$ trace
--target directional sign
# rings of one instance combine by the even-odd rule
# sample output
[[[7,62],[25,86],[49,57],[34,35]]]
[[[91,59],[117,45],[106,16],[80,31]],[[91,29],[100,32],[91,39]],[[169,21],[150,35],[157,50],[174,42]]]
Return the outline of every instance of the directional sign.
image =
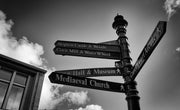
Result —
[[[145,63],[148,59],[149,57],[152,53],[155,48],[158,44],[161,39],[165,33],[166,32],[166,28],[167,22],[163,21],[159,21],[158,25],[156,27],[147,43],[142,51],[135,64],[132,72],[131,75],[132,80],[134,80],[138,73],[141,69]]]
[[[69,75],[64,74],[60,74],[56,72],[54,72],[49,75],[49,78],[52,83],[63,84],[73,86],[88,88],[100,90],[102,90],[116,92],[120,92],[125,93],[125,85],[121,83],[117,83],[113,82],[105,81],[94,79],[81,77]]]
[[[77,49],[69,48],[55,47],[54,50],[55,54],[64,55],[78,56],[87,57],[98,58],[109,59],[120,60],[121,57],[119,53],[114,52],[98,51],[87,50]]]
[[[105,76],[122,76],[122,74],[120,70],[120,69],[112,67],[110,68],[95,68],[81,69],[68,70],[56,71],[56,73],[61,73],[69,75],[77,76],[82,77],[90,77]]]
[[[91,50],[98,51],[113,52],[120,53],[120,46],[118,45],[111,45],[103,44],[91,43],[79,42],[67,41],[63,41],[59,40],[55,42],[55,46],[57,47],[66,48],[78,49],[85,50]]]

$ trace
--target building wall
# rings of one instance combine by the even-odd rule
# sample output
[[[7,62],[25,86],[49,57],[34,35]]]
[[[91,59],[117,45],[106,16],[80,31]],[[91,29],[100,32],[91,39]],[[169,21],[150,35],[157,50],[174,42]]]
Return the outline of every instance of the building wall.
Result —
[[[5,109],[24,110],[38,110],[38,106],[39,104],[42,86],[44,78],[44,74],[47,72],[45,70],[29,65],[5,56],[0,54],[0,109],[7,110]]]

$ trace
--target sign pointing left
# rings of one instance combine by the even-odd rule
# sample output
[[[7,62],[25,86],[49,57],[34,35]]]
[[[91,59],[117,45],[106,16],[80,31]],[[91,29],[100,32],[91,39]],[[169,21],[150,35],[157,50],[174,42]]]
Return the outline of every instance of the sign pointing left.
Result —
[[[108,91],[114,92],[118,92],[125,93],[125,85],[121,83],[117,83],[113,82],[105,81],[94,79],[81,77],[68,75],[66,74],[61,74],[56,72],[52,72],[49,76],[49,78],[51,82],[52,83],[63,84],[73,86],[88,88],[93,89]]]

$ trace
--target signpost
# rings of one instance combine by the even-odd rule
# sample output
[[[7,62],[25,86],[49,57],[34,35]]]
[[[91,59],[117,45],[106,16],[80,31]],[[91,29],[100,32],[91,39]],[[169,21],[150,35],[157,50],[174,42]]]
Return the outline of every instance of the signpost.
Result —
[[[124,84],[120,83],[111,82],[107,81],[105,81],[94,79],[81,77],[64,74],[62,74],[55,72],[53,72],[53,74],[52,72],[50,76],[49,74],[49,78],[52,83],[64,84],[67,85],[81,87],[93,89],[108,91],[114,92],[118,92],[125,93],[125,89],[126,89]]]
[[[81,69],[69,70],[55,71],[57,73],[61,73],[69,75],[77,76],[82,77],[90,77],[105,76],[122,76],[121,70],[117,68],[113,67],[109,67],[105,68],[95,68]]]
[[[103,51],[99,50],[101,51],[87,50],[79,49],[69,48],[55,47],[54,50],[55,54],[64,55],[78,56],[87,57],[97,58],[110,59],[119,60],[121,58],[119,53],[113,52]]]
[[[147,43],[142,51],[135,64],[131,74],[131,79],[134,80],[141,69],[145,63],[148,59],[150,55],[151,55],[153,51],[156,47],[161,39],[165,33],[166,31],[166,27],[167,23],[164,21],[160,21],[156,27]]]
[[[115,63],[116,67],[100,68],[79,69],[75,70],[65,70],[52,72],[49,76],[49,78],[52,83],[63,84],[73,86],[88,88],[108,91],[124,93],[126,94],[126,98],[128,106],[128,110],[140,110],[140,106],[139,101],[140,97],[138,96],[138,92],[136,88],[137,83],[134,80],[139,72],[154,50],[158,44],[165,33],[166,31],[166,27],[167,23],[164,21],[160,21],[157,25],[150,38],[145,46],[142,51],[135,64],[132,69],[131,58],[129,54],[130,51],[128,47],[129,46],[127,41],[126,32],[126,28],[128,24],[128,22],[121,15],[117,15],[114,19],[112,26],[116,31],[116,32],[119,37],[117,40],[115,40],[99,43],[88,43],[82,42],[64,41],[60,40],[56,41],[54,50],[55,54],[62,55],[66,55],[86,57],[99,58],[107,59],[120,60]],[[85,77],[96,77],[98,76],[122,76],[124,79],[124,84],[100,80],[88,78]]]

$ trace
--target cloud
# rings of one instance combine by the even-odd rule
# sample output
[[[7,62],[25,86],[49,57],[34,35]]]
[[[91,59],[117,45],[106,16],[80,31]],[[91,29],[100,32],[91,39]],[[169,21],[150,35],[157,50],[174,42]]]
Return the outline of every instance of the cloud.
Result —
[[[180,47],[179,47],[175,49],[177,50],[175,51],[180,52]]]
[[[35,66],[40,67],[48,71],[47,72],[45,75],[45,76],[42,89],[39,108],[42,109],[52,109],[60,105],[64,102],[66,102],[71,105],[71,104],[81,106],[79,105],[84,105],[90,100],[88,96],[88,92],[86,91],[82,91],[78,92],[78,91],[73,92],[69,91],[64,93],[61,93],[61,92],[63,85],[57,84],[53,84],[49,81],[48,77],[51,72],[55,71],[55,68],[51,68],[45,65],[44,62],[46,62],[46,59],[41,57],[44,53],[43,46],[42,46],[37,43],[30,42],[27,38],[28,37],[22,37],[22,38],[18,40],[13,36],[13,31],[12,33],[11,29],[14,23],[13,24],[12,20],[6,20],[6,16],[1,10],[0,12],[0,54],[3,54],[10,57],[21,61]],[[86,108],[80,108],[77,110],[103,110],[101,106],[95,105],[88,105],[90,106],[86,106]]]
[[[70,103],[77,105],[82,105],[86,104],[87,101],[89,101],[89,99],[87,95],[88,92],[87,91],[83,92],[85,91],[78,92],[76,91],[74,92],[67,92],[64,94],[63,95],[64,99],[65,99]]]
[[[179,62],[180,58],[180,47],[177,47],[175,51],[175,55],[174,53],[175,57],[175,60]]]
[[[95,105],[91,104],[93,105],[88,105],[84,108],[80,107],[80,108],[74,110],[103,110],[103,108],[102,107],[98,105]],[[71,110],[72,110],[72,109],[71,108]]]
[[[50,91],[51,88],[53,84],[51,84],[48,78],[48,76],[51,72],[55,70],[55,68],[51,68],[47,67],[44,63],[46,62],[45,58],[43,58],[40,56],[44,54],[43,46],[39,45],[39,44],[28,41],[27,37],[22,37],[22,38],[18,40],[13,36],[13,31],[12,33],[11,29],[14,23],[13,24],[12,20],[6,20],[6,16],[0,9],[0,54],[2,54],[15,59],[19,60],[28,64],[43,68],[43,69],[47,70],[47,74],[46,72],[44,82],[43,84],[41,97],[40,101],[40,105],[41,107],[43,106],[47,107],[46,106],[49,102],[50,104],[51,98],[52,95],[53,97],[54,93]],[[58,85],[58,87],[62,87],[62,85]]]
[[[64,86],[59,84],[57,85],[58,84],[53,84],[50,82],[48,77],[50,74],[51,73],[56,70],[54,69],[56,68],[47,68],[46,71],[47,69],[47,73],[45,75],[44,81],[43,83],[41,95],[40,99],[39,108],[42,109],[52,109],[55,105],[56,104],[54,100],[53,102],[53,97],[58,94],[57,92],[58,90],[56,89],[60,89]]]
[[[44,63],[46,61],[45,58],[40,57],[44,54],[43,46],[42,46],[37,43],[35,43],[28,41],[27,37],[22,37],[22,38],[18,40],[14,37],[12,32],[11,29],[14,23],[13,24],[12,20],[6,20],[6,16],[1,10],[0,12],[0,54],[3,54],[10,57],[21,61],[35,66],[40,67],[46,70],[47,70],[47,72],[44,79],[41,96],[40,100],[40,104],[39,108],[42,109],[51,109],[55,107],[64,101],[66,101],[71,104],[80,105],[86,104],[86,103],[89,99],[87,95],[88,93],[87,91],[83,92],[85,91],[77,92],[78,91],[72,92],[68,92],[61,94],[60,91],[62,89],[63,85],[58,84],[53,84],[49,81],[48,77],[51,72],[55,71],[55,68],[51,68],[47,67]]]
[[[44,51],[42,46],[36,43],[29,42],[27,38],[26,37],[22,37],[22,38],[18,40],[14,37],[13,38],[13,33],[11,31],[11,27],[12,27],[14,23],[10,20],[6,21],[6,17],[4,13],[1,10],[0,13],[0,53],[10,57],[21,61],[35,66],[42,66],[45,59],[40,56],[43,55]]]
[[[51,88],[49,92],[49,89],[44,89],[44,91],[45,91],[43,96],[44,96],[46,97],[42,97],[40,103],[40,107],[38,108],[43,109],[59,109],[59,106],[60,108],[62,104],[67,103],[69,105],[78,105],[76,106],[84,105],[90,100],[88,96],[88,92],[86,91],[82,91],[78,92],[78,91],[73,92],[69,91],[64,93],[61,93],[62,87],[64,86],[56,85],[52,85],[54,86],[49,85],[49,87],[45,87],[46,88]],[[45,85],[47,86],[47,84],[43,84]],[[43,92],[42,93],[43,95]]]
[[[180,0],[166,0],[164,4],[164,7],[168,15],[168,20],[169,20],[171,16],[175,13],[176,13],[178,7],[179,9],[180,5]]]

